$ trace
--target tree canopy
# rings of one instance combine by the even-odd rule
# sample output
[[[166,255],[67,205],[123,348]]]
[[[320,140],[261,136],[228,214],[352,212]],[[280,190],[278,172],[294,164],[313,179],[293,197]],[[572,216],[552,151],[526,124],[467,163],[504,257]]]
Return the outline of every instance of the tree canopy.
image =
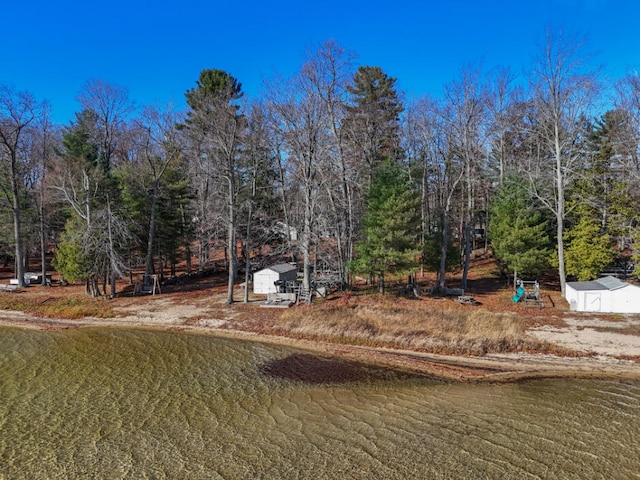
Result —
[[[638,254],[640,214],[640,81],[634,72],[615,82],[613,110],[601,111],[604,78],[585,61],[584,42],[550,33],[522,77],[505,68],[487,70],[480,64],[467,65],[443,87],[443,95],[407,99],[399,87],[402,82],[386,73],[383,66],[357,65],[355,55],[331,40],[306,54],[298,70],[288,76],[269,78],[256,98],[246,99],[240,82],[224,69],[203,69],[192,87],[185,86],[185,111],[163,106],[136,106],[125,88],[97,79],[87,81],[78,96],[79,110],[68,125],[51,125],[46,105],[27,93],[0,85],[0,221],[3,226],[0,248],[5,264],[13,262],[17,278],[28,272],[29,260],[55,250],[60,273],[86,282],[90,294],[115,294],[115,279],[130,272],[173,276],[184,259],[187,271],[227,270],[229,304],[244,266],[247,281],[255,268],[286,261],[298,263],[306,288],[323,276],[334,276],[344,286],[358,273],[377,281],[381,291],[387,281],[426,268],[439,271],[435,286],[442,290],[459,269],[463,288],[475,249],[491,248],[506,272],[531,277],[555,265],[557,278],[594,278],[612,262],[628,262]]]

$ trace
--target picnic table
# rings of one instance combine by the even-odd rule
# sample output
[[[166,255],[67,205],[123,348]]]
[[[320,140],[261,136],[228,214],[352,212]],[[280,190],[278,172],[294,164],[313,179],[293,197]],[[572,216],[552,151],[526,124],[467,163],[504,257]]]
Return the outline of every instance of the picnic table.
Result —
[[[475,299],[470,295],[459,295],[457,298],[458,303],[465,305],[475,305],[476,303]]]

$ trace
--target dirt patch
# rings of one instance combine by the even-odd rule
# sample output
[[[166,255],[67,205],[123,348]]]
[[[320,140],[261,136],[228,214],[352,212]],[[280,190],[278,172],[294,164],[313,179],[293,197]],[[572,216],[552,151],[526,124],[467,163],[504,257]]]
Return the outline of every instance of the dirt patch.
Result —
[[[640,357],[640,336],[632,334],[640,329],[640,319],[636,316],[628,316],[621,318],[616,318],[612,320],[586,317],[578,318],[569,317],[564,319],[565,326],[549,325],[536,326],[528,331],[539,339],[559,344],[578,352],[592,353],[600,355],[614,356],[622,358]]]

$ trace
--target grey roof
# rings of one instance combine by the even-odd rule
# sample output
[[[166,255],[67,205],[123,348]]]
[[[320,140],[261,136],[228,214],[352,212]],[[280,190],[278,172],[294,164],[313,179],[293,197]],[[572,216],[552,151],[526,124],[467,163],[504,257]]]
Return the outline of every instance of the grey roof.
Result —
[[[596,281],[609,290],[614,290],[628,286],[629,284],[615,277],[611,276],[607,276],[599,279]]]
[[[297,267],[290,264],[284,263],[283,264],[279,264],[264,268],[269,269],[274,271],[278,273],[285,273],[289,272],[293,270],[297,270]]]
[[[568,282],[567,285],[571,286],[574,290],[579,291],[602,290],[605,288],[599,283],[595,281],[584,281],[582,282]]]
[[[571,287],[577,291],[604,290],[608,290],[610,291],[619,289],[631,285],[628,283],[611,276],[607,276],[597,280],[581,282],[567,282]]]

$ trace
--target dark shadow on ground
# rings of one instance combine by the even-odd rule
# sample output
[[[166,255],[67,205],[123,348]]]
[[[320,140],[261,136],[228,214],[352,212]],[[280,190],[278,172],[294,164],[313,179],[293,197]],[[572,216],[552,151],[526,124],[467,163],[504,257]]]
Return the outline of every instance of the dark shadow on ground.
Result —
[[[338,359],[325,358],[310,354],[296,353],[281,359],[269,361],[259,367],[260,373],[271,377],[313,384],[327,384],[397,379],[420,378],[419,376],[380,367],[371,366],[356,362]]]

